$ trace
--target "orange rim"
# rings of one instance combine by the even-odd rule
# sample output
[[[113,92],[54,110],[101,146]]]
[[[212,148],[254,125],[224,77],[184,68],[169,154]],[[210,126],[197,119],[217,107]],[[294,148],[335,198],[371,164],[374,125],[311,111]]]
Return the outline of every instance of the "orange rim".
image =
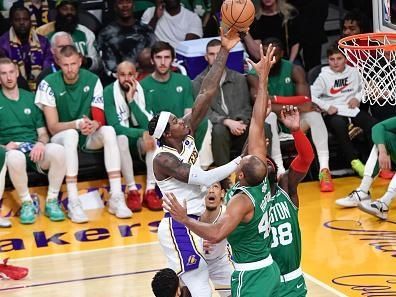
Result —
[[[339,47],[346,49],[355,50],[369,50],[382,49],[388,51],[396,50],[396,33],[387,33],[382,32],[378,33],[367,33],[354,35],[342,38],[338,42]],[[365,40],[376,39],[380,41],[384,39],[384,37],[386,37],[390,40],[394,40],[395,44],[376,45],[368,46],[354,45],[346,44],[350,41],[355,40]]]

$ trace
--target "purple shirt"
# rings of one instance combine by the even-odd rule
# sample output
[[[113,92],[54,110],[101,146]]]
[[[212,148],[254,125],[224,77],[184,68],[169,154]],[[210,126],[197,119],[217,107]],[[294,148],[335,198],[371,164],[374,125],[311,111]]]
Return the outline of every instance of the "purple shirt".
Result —
[[[43,54],[36,53],[35,65],[40,65],[42,69],[47,68],[45,67],[50,67],[53,62],[53,58],[52,54],[50,50],[50,44],[46,37],[38,35],[40,46]],[[15,49],[11,48],[10,43],[10,36],[9,31],[5,33],[0,37],[0,52],[2,51],[8,57],[12,60],[16,60],[17,61],[22,59],[16,53]],[[20,52],[20,56],[22,56],[25,66],[25,70],[28,77],[30,76],[32,64],[32,60],[30,56],[30,43],[25,43],[19,47]]]

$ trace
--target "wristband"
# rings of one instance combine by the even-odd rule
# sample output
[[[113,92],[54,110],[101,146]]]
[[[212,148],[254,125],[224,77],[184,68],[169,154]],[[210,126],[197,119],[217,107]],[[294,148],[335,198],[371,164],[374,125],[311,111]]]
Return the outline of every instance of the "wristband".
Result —
[[[79,119],[75,121],[75,128],[78,130],[80,130],[80,126],[79,128],[81,121],[82,123],[83,119]]]

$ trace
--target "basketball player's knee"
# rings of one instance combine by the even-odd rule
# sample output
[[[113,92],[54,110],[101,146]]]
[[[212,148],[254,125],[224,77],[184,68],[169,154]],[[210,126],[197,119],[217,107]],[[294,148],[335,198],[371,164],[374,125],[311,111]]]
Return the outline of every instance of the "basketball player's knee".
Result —
[[[9,170],[25,168],[26,166],[26,160],[25,155],[20,151],[16,150],[12,150],[7,152],[7,158],[6,160],[7,166],[9,169]]]
[[[103,136],[103,141],[106,142],[116,142],[116,134],[114,128],[111,126],[102,126],[100,129]]]
[[[64,165],[65,163],[65,151],[64,147],[58,144],[52,143],[48,143],[46,146],[46,150],[45,152],[47,155],[51,163],[56,163],[60,165]]]
[[[78,132],[74,129],[69,129],[64,131],[63,132],[64,142],[64,147],[67,149],[77,149],[78,144],[79,140],[79,136]]]
[[[129,153],[129,141],[127,136],[123,135],[118,135],[117,138],[118,146],[121,154],[122,153]]]

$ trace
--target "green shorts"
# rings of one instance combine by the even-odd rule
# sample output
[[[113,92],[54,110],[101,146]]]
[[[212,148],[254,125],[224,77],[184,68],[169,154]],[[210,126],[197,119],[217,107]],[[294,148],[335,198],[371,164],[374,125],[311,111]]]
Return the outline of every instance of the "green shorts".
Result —
[[[286,282],[282,282],[280,283],[279,292],[279,297],[302,297],[306,296],[307,292],[307,290],[305,282],[303,275],[301,275],[301,276],[293,280]]]
[[[2,169],[5,163],[5,161],[6,151],[4,147],[0,147],[0,170]]]
[[[277,264],[274,261],[271,265],[261,269],[244,271],[234,271],[231,278],[231,287],[232,297],[273,297],[278,296],[279,292],[280,278],[280,272]]]
[[[24,153],[26,161],[26,165],[28,169],[29,168],[41,174],[47,175],[48,174],[48,170],[46,170],[42,169],[39,165],[31,160],[30,155],[29,157],[30,152],[25,152],[27,153]]]

